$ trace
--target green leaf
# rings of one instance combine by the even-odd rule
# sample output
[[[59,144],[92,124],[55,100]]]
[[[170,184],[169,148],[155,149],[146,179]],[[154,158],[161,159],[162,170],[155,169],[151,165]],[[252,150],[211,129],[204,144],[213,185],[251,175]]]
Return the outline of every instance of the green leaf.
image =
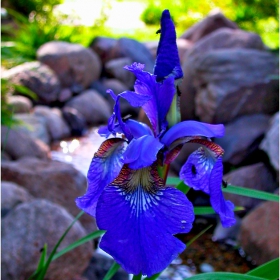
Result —
[[[255,276],[260,277],[264,277],[265,279],[274,280],[278,279],[279,275],[279,258],[277,258],[264,264],[248,272],[247,275]]]
[[[188,186],[183,183],[185,182],[180,182],[176,187],[176,188],[186,194],[187,194],[190,189],[190,187],[188,187]]]
[[[196,240],[201,236],[214,225],[209,225],[208,227],[203,230],[195,236],[188,242],[186,244],[187,248],[188,247]]]
[[[189,278],[184,279],[186,280],[266,280],[266,278],[263,278],[249,275],[236,273],[224,272],[213,272],[209,273],[205,273],[199,274]]]
[[[120,265],[115,262],[114,262],[109,270],[104,277],[104,279],[102,280],[109,280],[113,277],[120,267]]]
[[[237,186],[228,185],[226,188],[223,188],[223,192],[225,192],[239,195],[246,196],[250,197],[264,200],[271,201],[279,202],[279,196],[277,195],[266,192],[261,191]]]
[[[213,214],[217,213],[213,210],[213,208],[209,206],[210,207],[206,206],[196,206],[195,208],[194,206],[194,211],[195,215],[202,215]],[[244,210],[244,207],[238,206],[234,208],[234,211],[240,211]]]
[[[101,235],[105,233],[105,231],[103,230],[97,230],[78,240],[69,245],[65,248],[60,251],[53,256],[52,261],[58,258],[68,252],[79,246],[96,238],[101,236]]]
[[[179,184],[183,181],[179,180],[181,179],[177,177],[168,177],[167,180],[166,184],[169,185],[173,185],[174,186]]]
[[[15,90],[33,99],[33,100],[37,100],[38,98],[36,94],[37,93],[35,93],[31,90],[25,86],[21,85],[19,85],[11,83],[11,86],[13,86]]]
[[[36,271],[27,279],[29,280],[36,279],[42,269],[43,269],[45,262],[47,251],[47,244],[44,244],[44,247],[43,247],[40,259],[38,263]]]
[[[142,278],[142,274],[137,274],[139,275],[134,275],[132,279],[133,280],[141,280]]]
[[[144,278],[144,280],[154,280],[158,278],[161,273],[158,273],[154,275],[153,276]]]

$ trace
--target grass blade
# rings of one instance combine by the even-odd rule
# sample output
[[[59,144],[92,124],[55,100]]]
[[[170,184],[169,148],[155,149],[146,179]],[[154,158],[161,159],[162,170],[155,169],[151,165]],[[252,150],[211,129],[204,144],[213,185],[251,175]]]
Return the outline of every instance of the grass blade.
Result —
[[[203,230],[195,236],[188,242],[186,244],[187,248],[188,247],[196,240],[200,237],[214,225],[209,225],[208,227]]]
[[[266,280],[266,278],[263,278],[249,275],[245,274],[236,273],[224,272],[212,272],[210,273],[204,273],[193,276],[189,278],[183,279],[186,280]]]
[[[195,215],[205,215],[214,214],[216,213],[212,207],[208,206],[196,206],[195,205],[194,210]],[[234,211],[240,211],[244,210],[244,207],[238,206],[234,208]]]
[[[115,262],[114,262],[109,270],[104,277],[104,279],[102,280],[109,280],[113,277],[120,267],[120,265]]]
[[[273,280],[274,280],[278,279],[279,275],[279,258],[277,258],[264,264],[248,272],[247,275],[262,277],[266,279]]]

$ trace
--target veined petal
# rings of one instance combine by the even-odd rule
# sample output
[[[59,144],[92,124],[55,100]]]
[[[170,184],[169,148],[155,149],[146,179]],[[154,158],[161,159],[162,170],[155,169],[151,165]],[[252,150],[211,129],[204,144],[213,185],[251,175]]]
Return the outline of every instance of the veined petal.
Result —
[[[130,130],[134,138],[138,138],[142,136],[147,135],[153,136],[153,132],[148,125],[144,124],[145,123],[139,122],[131,119],[127,119],[129,120],[125,121],[126,124]]]
[[[169,146],[176,140],[183,137],[202,136],[209,138],[214,137],[222,137],[224,134],[224,127],[221,123],[216,125],[204,123],[196,121],[184,121],[175,125],[168,130],[163,136],[161,140],[161,142],[165,144],[167,147]]]
[[[216,157],[218,158],[213,157],[212,153],[213,152],[201,147],[189,156],[187,161],[182,168],[180,172],[180,178],[189,186],[196,190],[200,190],[210,195],[210,201],[212,206],[216,213],[218,213],[220,217],[222,225],[225,227],[229,227],[235,224],[234,211],[233,212],[234,206],[231,201],[225,201],[221,188],[222,183],[223,169],[222,160],[221,156]]]
[[[124,152],[127,146],[127,142],[119,138],[113,138],[104,141],[98,150],[95,154],[90,165],[87,177],[88,181],[88,188],[86,193],[82,196],[77,198],[76,201],[77,206],[89,214],[95,216],[97,202],[101,194],[105,187],[115,179],[119,174],[123,165],[121,160]]]
[[[131,106],[135,107],[139,107],[143,106],[146,102],[152,98],[150,95],[139,94],[135,92],[131,91],[125,91],[123,92],[118,95],[125,99],[129,102]]]
[[[171,19],[170,14],[168,10],[164,10],[162,14],[161,21],[161,32],[159,44],[157,51],[157,56],[155,65],[154,69],[154,73],[157,77],[157,81],[162,81],[167,77],[171,75],[176,79],[179,79],[183,77],[183,73],[181,68],[176,41],[176,34],[175,27]]]
[[[130,165],[129,166],[130,168],[135,169],[146,167],[153,164],[156,161],[158,152],[163,146],[163,144],[159,142],[159,140],[153,136],[145,135],[137,139],[133,139],[129,144],[124,154],[123,158],[123,162]]]
[[[172,235],[179,233],[186,233],[190,231],[194,217],[192,204],[188,200],[184,194],[176,189],[170,187],[164,188],[163,183],[157,172],[156,165],[142,169],[135,170],[131,170],[125,165],[121,173],[111,185],[106,187],[100,198],[97,208],[97,224],[99,228],[106,231],[100,242],[100,247],[109,254],[129,273],[146,275],[150,276],[161,271],[167,266],[185,249],[185,245]]]

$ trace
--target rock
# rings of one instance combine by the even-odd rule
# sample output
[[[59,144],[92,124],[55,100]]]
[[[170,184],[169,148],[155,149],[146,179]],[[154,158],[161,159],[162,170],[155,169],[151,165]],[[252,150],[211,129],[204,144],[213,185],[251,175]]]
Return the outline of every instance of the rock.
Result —
[[[48,132],[51,138],[51,140],[59,140],[66,137],[69,137],[71,132],[69,127],[65,120],[63,118],[60,109],[56,108],[50,108],[46,106],[35,106],[34,109],[34,115],[42,117],[45,121]]]
[[[153,73],[154,64],[154,60],[151,54],[147,48],[146,49],[145,45],[133,39],[125,38],[120,38],[112,50],[116,55],[116,58],[121,57],[128,57],[134,62],[145,64],[145,66],[144,70]]]
[[[272,193],[277,189],[278,185],[273,175],[270,171],[262,162],[239,168],[226,174],[224,177],[225,181],[232,185],[238,186],[250,189],[263,191]],[[228,200],[232,201],[236,206],[243,206],[247,211],[250,210],[262,202],[261,200],[229,193],[224,193],[224,197]]]
[[[265,136],[265,137],[261,143],[260,148],[266,152],[269,157],[271,163],[275,170],[279,173],[279,112],[278,112],[271,118],[270,123],[270,127]]]
[[[45,104],[49,104],[57,100],[60,89],[60,83],[56,75],[50,67],[41,63],[36,61],[37,62],[27,62],[23,64],[17,66],[5,72],[4,78],[8,78],[12,83],[25,86],[32,91],[38,96],[38,102]]]
[[[7,215],[9,211],[16,207],[18,204],[31,201],[33,198],[25,189],[18,185],[17,184],[5,181],[1,181],[1,216],[2,218]]]
[[[200,264],[199,268],[202,273],[207,273],[214,272],[214,270],[213,266],[207,263],[203,263],[201,264]]]
[[[87,186],[87,182],[85,176],[70,164],[49,160],[39,160],[35,158],[30,158],[26,157],[14,162],[3,162],[1,167],[2,173],[2,180],[13,182],[23,187],[32,195],[36,198],[42,198],[47,199],[66,208],[69,213],[75,216],[80,212],[75,203],[75,199],[85,193]],[[92,231],[96,229],[93,218],[88,215],[83,215],[80,220],[83,225],[88,231]]]
[[[79,95],[73,98],[64,105],[68,107],[76,109],[84,118],[89,125],[97,125],[102,123],[106,123],[111,115],[111,111],[109,105],[105,99],[101,96],[96,91],[91,89],[92,90],[87,90],[83,92]]]
[[[75,92],[77,87],[81,89],[79,90],[86,89],[90,84],[90,83],[99,78],[101,71],[101,63],[99,58],[95,52],[82,46],[78,44],[74,44],[60,41],[52,41],[42,45],[37,52],[37,56],[38,60],[44,63],[50,67],[57,75],[63,87],[68,87]]]
[[[257,149],[267,129],[270,117],[266,115],[256,114],[254,115],[242,116],[235,120],[225,126],[225,133],[224,137],[215,139],[215,142],[222,147],[225,151],[223,158],[223,162],[229,163],[233,165],[238,165],[242,163],[245,159]]]
[[[70,89],[68,88],[63,88],[60,92],[58,97],[58,101],[61,102],[65,102],[71,99],[72,97],[72,93]]]
[[[278,70],[277,61],[274,55],[268,52],[250,49],[222,49],[210,51],[195,56],[188,62],[187,73],[191,73],[189,79],[193,78],[193,85],[196,91],[195,96],[195,112],[201,121],[211,123],[225,123],[230,121],[239,116],[258,113],[268,114],[272,114],[278,111],[278,107],[279,99],[277,87],[273,88],[276,81],[273,79],[273,75],[277,75]]]
[[[264,202],[256,208],[243,218],[240,231],[239,238],[238,238],[241,246],[248,255],[250,255],[257,265],[260,265],[275,258],[279,257],[279,206],[278,202],[266,201],[268,202]]]
[[[18,113],[30,113],[30,112],[32,108],[32,103],[29,98],[28,98],[24,96],[16,95],[11,95],[13,96],[8,96],[8,101],[7,101],[9,105],[11,105],[13,109],[13,113],[17,114]]]
[[[125,67],[123,66],[130,65],[134,62],[130,59],[131,58],[125,57],[123,58],[119,58],[108,61],[105,65],[105,70],[111,77],[121,81],[122,83],[126,85],[127,89],[133,89],[134,84],[135,80],[135,77],[133,73],[123,68]]]
[[[1,145],[3,150],[14,160],[21,158],[26,156],[39,158],[44,159],[49,158],[49,154],[50,150],[46,145],[38,140],[34,139],[22,132],[13,129],[9,129],[5,126],[1,126]]]
[[[91,43],[89,47],[90,48],[99,56],[101,60],[103,65],[108,61],[116,57],[114,54],[114,53],[113,49],[117,42],[117,39],[99,36],[97,36]]]
[[[27,279],[36,269],[41,253],[40,251],[46,243],[48,247],[48,256],[54,247],[67,228],[72,222],[74,218],[62,207],[47,200],[37,199],[32,201],[20,204],[2,220],[2,242],[1,273],[2,279],[12,280]],[[72,280],[81,275],[90,260],[93,250],[89,244],[84,244],[67,253],[51,263],[45,279],[52,279],[61,280],[67,279]],[[72,227],[58,248],[58,252],[75,241],[85,236],[86,232],[78,220]]]
[[[17,131],[25,133],[25,134],[30,136],[35,139],[39,139],[40,140],[46,144],[49,145],[51,141],[51,137],[47,128],[47,124],[45,119],[42,117],[38,115],[36,115],[32,113],[33,114],[15,114],[15,119],[19,121],[20,121],[20,125],[19,125],[14,129]]]
[[[222,13],[216,11],[212,11],[214,12],[209,13],[209,15],[201,21],[197,23],[190,28],[179,37],[184,39],[189,40],[194,43],[201,39],[201,38],[214,31],[220,28],[225,27],[233,29],[237,29],[238,27],[235,23],[226,18]]]
[[[215,228],[212,239],[215,242],[223,242],[230,245],[231,244],[232,246],[235,242],[236,244],[237,236],[238,236],[241,222],[241,219],[237,216],[235,214],[236,223],[231,227],[227,228],[223,227],[220,221],[219,221],[217,226]]]
[[[62,114],[64,118],[68,124],[71,130],[71,135],[76,136],[81,136],[84,134],[86,127],[86,121],[82,114],[80,113],[74,108],[68,107],[66,106],[62,108]]]
[[[10,155],[6,152],[5,151],[1,151],[1,161],[11,161],[12,159]]]
[[[95,280],[104,279],[105,274],[108,272],[113,263],[113,259],[106,256],[102,254],[95,252],[91,260],[89,265],[84,272],[83,275],[86,279],[91,280]],[[129,278],[128,274],[121,268],[120,267],[116,274],[110,279],[115,280],[128,280]]]

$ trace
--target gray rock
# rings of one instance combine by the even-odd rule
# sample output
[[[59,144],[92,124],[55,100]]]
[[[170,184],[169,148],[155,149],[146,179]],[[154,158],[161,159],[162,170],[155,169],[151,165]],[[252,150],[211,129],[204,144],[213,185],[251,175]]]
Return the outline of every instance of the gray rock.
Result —
[[[65,102],[71,99],[73,94],[72,93],[70,89],[68,88],[63,88],[60,92],[58,97],[58,101],[63,102]]]
[[[235,120],[225,126],[225,133],[224,137],[215,139],[215,142],[221,146],[225,151],[223,158],[223,162],[229,163],[233,165],[238,165],[257,149],[268,127],[270,117],[266,115],[256,114],[254,115],[242,116]]]
[[[24,96],[17,95],[13,95],[8,97],[8,104],[12,106],[14,114],[15,113],[30,113],[30,112],[32,108],[32,103],[29,98],[28,98]]]
[[[64,232],[74,219],[64,208],[47,200],[37,199],[30,202],[23,203],[18,206],[5,217],[2,221],[1,272],[2,279],[12,280],[27,279],[35,270],[39,261],[41,248],[47,243],[48,249],[48,256]],[[87,266],[93,252],[91,244],[84,244],[67,253],[51,263],[45,279],[67,279],[72,280],[81,275],[83,271]],[[87,234],[78,220],[70,230],[57,250],[59,251]]]
[[[7,213],[17,206],[18,204],[31,201],[33,198],[25,189],[18,185],[14,183],[5,181],[1,181],[1,216],[2,218],[7,215]]]
[[[75,203],[75,199],[85,193],[87,186],[87,182],[85,176],[70,164],[49,160],[39,160],[35,158],[30,158],[26,157],[17,161],[11,162],[3,162],[1,167],[2,173],[2,180],[13,182],[23,187],[32,195],[36,198],[42,198],[47,199],[64,207],[73,215],[75,216],[80,212]],[[92,231],[96,229],[93,218],[88,215],[84,215],[80,220],[83,225],[88,231]]]
[[[197,23],[190,28],[181,35],[180,38],[186,39],[191,41],[192,42],[196,42],[208,34],[220,28],[226,27],[229,28],[233,29],[237,29],[238,27],[235,23],[226,18],[222,13],[216,11],[212,11],[214,12],[209,13],[209,15],[201,21]]]
[[[261,149],[265,151],[268,155],[271,163],[275,170],[279,173],[279,112],[278,112],[271,118],[270,122],[270,126],[260,146]]]
[[[269,169],[262,163],[257,163],[252,165],[241,167],[225,175],[224,178],[225,181],[232,185],[238,186],[250,189],[263,191],[272,193],[277,189],[278,185],[273,175]],[[233,194],[229,193],[224,193],[225,198],[233,202],[237,206],[242,206],[248,211],[255,207],[262,202],[261,200],[243,196]]]
[[[220,242],[224,242],[232,245],[237,242],[236,241],[239,233],[241,223],[241,219],[237,216],[235,214],[236,223],[231,227],[227,228],[223,227],[220,221],[219,221],[217,226],[216,226],[214,231],[213,234],[212,240],[215,242],[219,241]],[[238,206],[240,205],[235,205]]]
[[[130,59],[132,58],[125,57],[123,58],[119,58],[108,61],[105,65],[105,69],[108,74],[113,78],[120,80],[123,84],[125,84],[128,89],[133,89],[134,84],[135,80],[135,77],[133,73],[123,68],[125,67],[123,66],[130,65],[134,62]]]
[[[111,111],[109,105],[105,99],[99,94],[94,90],[86,90],[79,95],[73,98],[65,104],[65,107],[68,107],[76,109],[84,118],[89,125],[97,125],[102,123],[106,123],[111,114]]]
[[[19,131],[13,130],[15,129],[10,129],[4,126],[1,126],[1,144],[2,148],[11,158],[15,160],[26,156],[39,158],[44,159],[49,158],[49,153],[50,151],[49,147],[42,142],[37,139],[30,138],[31,136]]]
[[[25,133],[25,134],[30,136],[35,139],[39,139],[40,140],[46,144],[49,145],[51,141],[51,137],[47,128],[47,124],[46,120],[42,116],[36,115],[32,113],[33,114],[16,114],[14,115],[16,120],[20,121],[20,125],[16,126],[15,129],[17,131]]]
[[[52,102],[57,100],[60,89],[60,83],[56,75],[50,67],[41,63],[36,61],[37,62],[27,62],[23,64],[10,69],[10,70],[5,71],[5,74],[3,78],[8,78],[12,83],[22,85],[28,88],[35,93],[38,97],[38,101],[44,104],[49,104]]]
[[[273,88],[275,81],[272,77],[278,73],[277,59],[272,53],[250,49],[222,49],[218,50],[209,51],[203,54],[194,56],[188,63],[191,68],[187,73],[191,73],[190,78],[193,78],[193,85],[196,91],[195,98],[195,112],[202,122],[217,123],[226,123],[242,115],[259,113],[270,114],[277,112],[278,110],[279,97],[277,88]]]
[[[279,256],[279,203],[277,202],[266,201],[261,204],[242,219],[242,222],[239,236],[238,238],[240,245],[249,256],[255,261],[258,266],[269,261]]]
[[[50,108],[46,106],[35,106],[34,109],[34,115],[42,117],[45,121],[48,132],[51,138],[51,140],[59,140],[66,137],[69,137],[71,132],[69,127],[65,120],[63,118],[60,109],[56,108]]]
[[[84,47],[78,44],[74,44],[60,41],[52,41],[42,45],[37,52],[37,56],[38,60],[44,63],[50,67],[57,75],[63,87],[68,87],[76,91],[78,87],[80,90],[85,89],[90,85],[90,83],[99,78],[101,71],[101,63],[99,58],[93,50]]]

